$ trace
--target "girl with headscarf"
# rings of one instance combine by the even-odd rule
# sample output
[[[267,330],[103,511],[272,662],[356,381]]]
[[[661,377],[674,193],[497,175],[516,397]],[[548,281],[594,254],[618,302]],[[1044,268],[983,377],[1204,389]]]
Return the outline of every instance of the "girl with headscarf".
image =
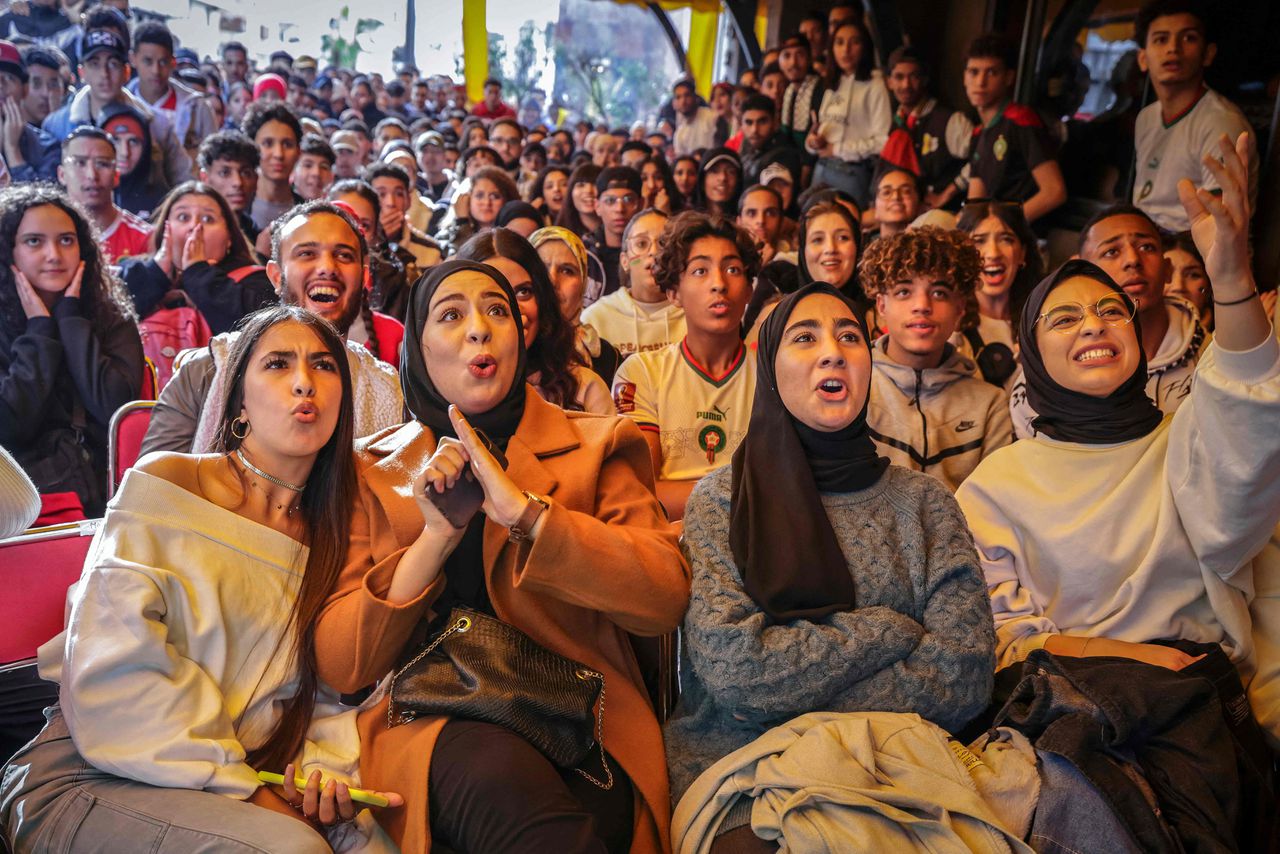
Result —
[[[781,723],[812,711],[911,711],[949,730],[957,729],[986,707],[992,686],[994,634],[977,558],[961,512],[945,486],[929,476],[894,466],[877,454],[866,420],[872,367],[870,347],[855,305],[832,285],[815,282],[784,298],[765,322],[759,338],[758,378],[749,429],[731,464],[701,479],[685,507],[683,544],[693,572],[693,591],[682,634],[681,699],[664,731],[674,799],[679,798],[708,767]],[[751,843],[750,811],[737,810],[719,829]]]
[[[588,285],[592,282],[589,272],[589,253],[577,235],[567,229],[557,226],[548,226],[531,234],[530,241],[546,266],[562,316],[574,329],[575,349],[585,365],[599,375],[606,385],[611,387],[614,373],[621,359],[617,349],[601,337],[595,328],[581,320]],[[597,295],[603,287],[603,273],[596,281]]]
[[[388,729],[386,699],[361,713],[362,780],[395,780],[407,807],[378,816],[404,852],[429,851],[433,838],[459,851],[667,851],[670,803],[659,728],[639,674],[628,634],[659,635],[674,630],[688,602],[688,569],[655,499],[647,447],[638,430],[623,419],[568,413],[527,391],[526,356],[516,295],[504,275],[487,264],[450,259],[413,285],[401,362],[401,380],[412,421],[360,441],[356,453],[361,492],[352,520],[352,550],[316,634],[322,679],[352,692],[379,681],[458,604],[487,613],[517,627],[545,647],[605,674],[608,712],[603,744],[615,782],[608,792],[595,788],[570,769],[560,769],[511,730],[462,718],[426,717]],[[445,519],[427,494],[453,486],[467,464],[484,492],[483,509],[461,530]],[[477,428],[505,453],[504,470],[477,438]]]
[[[1021,359],[1037,434],[987,456],[957,492],[979,550],[995,616],[1001,665],[1011,665],[1041,647],[1058,656],[1113,656],[1181,670],[1207,651],[1210,659],[1227,654],[1246,679],[1254,667],[1248,599],[1253,587],[1249,562],[1268,540],[1280,515],[1280,348],[1260,304],[1248,262],[1245,162],[1222,137],[1226,165],[1208,165],[1224,188],[1221,200],[1185,183],[1182,198],[1214,284],[1219,333],[1200,360],[1188,398],[1173,416],[1165,417],[1145,393],[1146,367],[1135,303],[1103,270],[1086,261],[1072,260],[1044,279],[1030,294],[1020,320]]]

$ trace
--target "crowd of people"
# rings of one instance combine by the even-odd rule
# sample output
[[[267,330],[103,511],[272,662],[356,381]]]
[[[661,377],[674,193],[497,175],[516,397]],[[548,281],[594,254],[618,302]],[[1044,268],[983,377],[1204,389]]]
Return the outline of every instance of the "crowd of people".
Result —
[[[1215,23],[1197,0],[1149,0],[1135,19],[1138,60],[1157,98],[1137,116],[1133,196],[1089,218],[1072,259],[1047,269],[1043,224],[1068,199],[1053,122],[1013,99],[1016,50],[997,33],[974,38],[963,59],[964,110],[931,94],[932,63],[908,45],[878,61],[874,34],[856,3],[812,15],[707,100],[681,79],[653,123],[552,125],[507,103],[497,79],[472,106],[447,74],[363,75],[278,51],[260,70],[236,41],[211,60],[181,47],[167,26],[103,2],[70,17],[54,0],[29,0],[0,17],[0,536],[43,523],[102,519],[60,634],[41,647],[36,668],[0,670],[0,839],[16,852],[113,850],[455,852],[1090,851],[1276,850],[1274,759],[1280,754],[1280,362],[1273,288],[1251,273],[1250,220],[1258,190],[1257,138],[1238,108],[1205,84]],[[117,484],[108,466],[109,422],[123,403],[155,396],[141,458]],[[667,707],[656,662],[677,630],[679,700]]]

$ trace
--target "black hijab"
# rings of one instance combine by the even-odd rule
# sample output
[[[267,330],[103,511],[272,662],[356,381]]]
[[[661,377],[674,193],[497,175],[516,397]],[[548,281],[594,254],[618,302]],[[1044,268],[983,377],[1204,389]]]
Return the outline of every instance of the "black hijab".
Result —
[[[1027,401],[1038,415],[1031,423],[1036,430],[1056,440],[1087,444],[1109,444],[1129,441],[1149,434],[1162,420],[1163,414],[1146,393],[1147,363],[1140,343],[1142,339],[1139,318],[1135,315],[1132,320],[1138,355],[1138,363],[1132,375],[1107,397],[1097,397],[1067,389],[1054,381],[1045,367],[1040,351],[1037,334],[1053,334],[1038,328],[1038,320],[1048,296],[1059,285],[1070,278],[1083,277],[1099,282],[1129,301],[1130,297],[1111,278],[1106,272],[1091,262],[1076,259],[1068,261],[1041,281],[1029,295],[1019,320],[1021,359],[1026,381]]]
[[[527,354],[524,345],[519,311],[514,291],[502,273],[492,266],[471,261],[449,260],[434,266],[412,286],[408,302],[402,345],[400,379],[406,405],[410,413],[419,421],[431,429],[437,438],[444,436],[457,437],[448,415],[449,401],[445,400],[430,378],[423,358],[421,344],[423,329],[428,318],[431,300],[439,286],[452,275],[464,271],[479,272],[496,283],[507,298],[518,332],[518,361],[512,385],[502,400],[487,412],[468,415],[467,419],[473,427],[483,430],[495,443],[504,448],[523,416],[525,399]]]
[[[816,431],[797,420],[786,408],[778,391],[775,362],[790,315],[800,300],[825,293],[846,303],[861,328],[863,324],[856,305],[836,288],[826,283],[812,283],[784,298],[763,325],[758,344],[757,383],[747,435],[733,456],[729,540],[735,563],[743,578],[745,590],[775,623],[799,619],[818,620],[834,612],[853,609],[855,602],[854,582],[820,497],[819,492],[850,492],[868,488],[878,481],[890,462],[878,454],[868,431],[866,399],[858,416],[846,428],[833,432]],[[864,345],[871,346],[863,329]]]
[[[479,272],[497,284],[506,297],[517,329],[518,361],[512,385],[502,400],[487,412],[466,415],[470,424],[486,433],[495,444],[505,449],[524,413],[526,381],[526,356],[517,301],[509,282],[498,270],[488,265],[471,261],[449,260],[435,266],[414,283],[409,298],[402,345],[400,378],[406,404],[410,413],[433,432],[438,439],[443,436],[457,438],[448,414],[449,401],[442,396],[428,375],[421,347],[422,332],[428,317],[431,300],[438,287],[453,274],[466,271]],[[482,510],[473,517],[458,545],[445,561],[446,586],[433,609],[440,619],[446,619],[452,607],[459,605],[492,614],[493,610],[486,584],[483,557],[483,531],[486,518]]]

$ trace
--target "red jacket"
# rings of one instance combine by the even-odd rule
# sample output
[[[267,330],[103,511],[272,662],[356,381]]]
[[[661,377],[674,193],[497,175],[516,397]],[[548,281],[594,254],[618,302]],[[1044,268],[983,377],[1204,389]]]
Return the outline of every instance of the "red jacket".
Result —
[[[372,317],[374,334],[377,339],[377,351],[370,347],[368,341],[360,342],[378,358],[398,369],[400,360],[401,342],[404,335],[404,327],[402,323],[390,316],[373,310]]]

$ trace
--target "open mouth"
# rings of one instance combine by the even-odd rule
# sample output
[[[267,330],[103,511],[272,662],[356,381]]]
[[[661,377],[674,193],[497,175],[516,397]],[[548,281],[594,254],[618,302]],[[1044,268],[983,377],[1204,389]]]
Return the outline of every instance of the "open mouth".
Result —
[[[829,401],[836,401],[843,400],[848,394],[848,386],[842,381],[831,377],[820,382],[817,387],[817,392],[822,399]]]
[[[713,315],[720,316],[724,316],[729,312],[730,306],[728,302],[722,301],[713,302],[709,307],[709,309]]]
[[[1093,363],[1112,360],[1116,357],[1117,353],[1113,348],[1107,347],[1092,347],[1080,353],[1073,357],[1074,361],[1081,363]]]
[[[493,356],[485,354],[476,357],[469,363],[468,367],[472,375],[481,379],[487,379],[491,378],[496,374],[497,364]]]
[[[320,283],[310,287],[307,292],[307,296],[310,301],[320,305],[331,305],[337,303],[341,296],[342,291],[338,286],[328,283]]]
[[[991,284],[997,284],[1003,282],[1008,269],[1002,264],[990,264],[985,266],[981,270],[981,275],[985,281]]]

